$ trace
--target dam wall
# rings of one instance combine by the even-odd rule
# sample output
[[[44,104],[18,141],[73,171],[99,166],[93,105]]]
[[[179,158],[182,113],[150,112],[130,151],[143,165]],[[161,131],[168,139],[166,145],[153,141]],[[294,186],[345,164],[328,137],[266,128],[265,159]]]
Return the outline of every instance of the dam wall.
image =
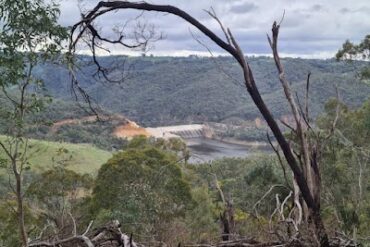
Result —
[[[162,138],[167,139],[173,137],[177,137],[185,139],[203,137],[211,138],[213,134],[211,129],[206,125],[202,124],[191,124],[189,125],[185,125],[167,126],[152,128],[146,128],[146,131],[152,136],[158,138]]]

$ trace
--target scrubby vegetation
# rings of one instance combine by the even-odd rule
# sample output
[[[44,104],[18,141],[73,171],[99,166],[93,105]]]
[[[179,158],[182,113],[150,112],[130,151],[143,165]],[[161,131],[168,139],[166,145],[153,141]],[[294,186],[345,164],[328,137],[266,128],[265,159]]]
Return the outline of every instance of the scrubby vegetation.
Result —
[[[174,245],[180,243],[204,243],[217,242],[222,231],[222,213],[227,209],[220,196],[219,188],[228,200],[232,201],[234,223],[233,234],[243,236],[254,236],[256,241],[276,240],[285,235],[288,227],[276,212],[277,197],[282,201],[289,195],[292,186],[290,174],[285,175],[275,154],[262,154],[243,159],[235,158],[218,160],[210,163],[192,165],[185,163],[186,147],[175,139],[169,141],[140,138],[134,138],[122,151],[115,154],[107,162],[101,161],[102,166],[97,174],[89,177],[80,176],[88,171],[82,165],[90,162],[82,159],[79,165],[69,166],[67,157],[72,153],[80,156],[82,152],[75,153],[73,145],[67,146],[65,151],[55,155],[53,168],[42,173],[34,168],[30,171],[27,194],[29,199],[29,203],[41,200],[46,203],[28,204],[27,218],[36,235],[46,223],[45,210],[52,211],[56,222],[64,221],[65,227],[71,228],[69,212],[79,221],[80,228],[87,224],[94,218],[96,227],[112,219],[120,219],[124,231],[133,233],[133,238],[142,243],[164,243]],[[341,104],[336,133],[324,149],[322,166],[323,196],[322,210],[324,219],[331,235],[340,230],[350,235],[356,232],[356,242],[366,244],[366,235],[368,231],[370,190],[369,179],[369,154],[368,139],[370,135],[369,123],[370,115],[369,100],[362,107],[352,110]],[[326,104],[325,113],[320,116],[317,123],[323,133],[330,130],[336,107],[335,99]],[[1,229],[12,229],[12,214],[2,214]],[[17,237],[4,231],[0,241],[7,246],[18,246],[10,243]],[[55,206],[61,199],[68,211],[58,214]],[[6,199],[7,191],[3,189],[1,194],[3,203],[11,203],[11,199]],[[55,194],[54,188],[65,188],[65,194]],[[43,183],[48,183],[48,194],[38,194],[45,193]],[[288,200],[284,211],[289,210],[292,201]],[[61,237],[69,231],[65,230],[59,233]],[[91,149],[87,155],[93,160]],[[67,176],[61,180],[56,178],[60,176]],[[55,222],[51,227],[59,227]],[[275,231],[275,235],[271,235],[270,230]],[[48,163],[44,158],[42,163]]]

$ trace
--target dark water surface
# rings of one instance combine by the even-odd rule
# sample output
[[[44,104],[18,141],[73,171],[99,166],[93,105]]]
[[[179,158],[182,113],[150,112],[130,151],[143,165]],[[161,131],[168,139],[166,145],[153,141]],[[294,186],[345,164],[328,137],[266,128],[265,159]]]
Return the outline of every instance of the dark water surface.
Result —
[[[202,138],[193,138],[189,139],[184,139],[191,153],[191,156],[189,162],[192,163],[201,163],[223,158],[224,157],[246,157],[254,153],[261,152],[266,152],[266,148],[258,148],[256,147],[237,144],[232,144],[215,140],[208,139]]]

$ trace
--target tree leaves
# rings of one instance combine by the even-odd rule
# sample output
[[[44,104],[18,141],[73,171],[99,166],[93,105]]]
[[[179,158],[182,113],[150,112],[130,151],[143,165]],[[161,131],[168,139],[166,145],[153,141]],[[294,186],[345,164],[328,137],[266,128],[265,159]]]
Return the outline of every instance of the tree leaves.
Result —
[[[121,222],[131,223],[139,223],[144,225],[132,226],[136,230],[147,231],[148,229],[153,229],[177,217],[184,215],[186,209],[192,206],[193,200],[190,191],[190,187],[187,181],[183,177],[181,169],[177,164],[177,157],[171,152],[162,150],[147,142],[144,144],[143,138],[138,138],[127,150],[116,154],[105,164],[100,168],[93,194],[93,207],[96,212],[107,210],[120,219]],[[154,233],[149,230],[149,233]]]

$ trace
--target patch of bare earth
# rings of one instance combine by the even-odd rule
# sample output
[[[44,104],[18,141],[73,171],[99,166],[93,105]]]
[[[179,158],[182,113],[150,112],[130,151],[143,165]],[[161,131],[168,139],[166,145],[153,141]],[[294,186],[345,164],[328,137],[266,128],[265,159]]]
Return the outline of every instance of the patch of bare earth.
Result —
[[[124,116],[120,115],[99,115],[99,118],[95,115],[91,116],[87,116],[79,118],[73,119],[65,119],[55,122],[52,126],[50,130],[50,133],[54,134],[55,133],[59,130],[59,128],[65,125],[78,125],[86,123],[93,123],[99,121],[112,121],[119,125],[125,124],[129,122]]]
[[[120,138],[133,138],[131,137],[142,135],[147,136],[151,136],[149,132],[144,128],[141,127],[134,122],[130,121],[128,121],[128,123],[119,126],[114,130],[113,135]]]

